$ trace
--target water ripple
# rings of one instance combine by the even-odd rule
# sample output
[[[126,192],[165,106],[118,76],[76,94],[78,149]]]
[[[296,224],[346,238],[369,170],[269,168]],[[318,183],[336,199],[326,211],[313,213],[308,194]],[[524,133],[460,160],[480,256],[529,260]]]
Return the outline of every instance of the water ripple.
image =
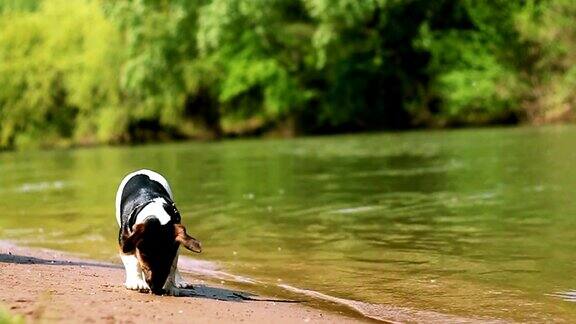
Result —
[[[350,308],[358,312],[364,316],[372,319],[389,323],[405,323],[409,322],[430,323],[508,323],[502,320],[489,318],[468,318],[431,311],[418,310],[405,307],[401,307],[385,304],[375,304],[335,297],[312,290],[302,289],[285,284],[278,284],[278,286],[287,290],[315,298],[339,304]]]

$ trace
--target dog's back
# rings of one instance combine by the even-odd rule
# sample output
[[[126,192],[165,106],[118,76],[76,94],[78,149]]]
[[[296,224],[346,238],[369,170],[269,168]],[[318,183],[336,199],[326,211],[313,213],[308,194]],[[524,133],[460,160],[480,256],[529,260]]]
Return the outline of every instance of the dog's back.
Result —
[[[132,212],[137,206],[145,204],[157,198],[166,198],[167,202],[172,202],[173,196],[171,189],[167,181],[162,175],[150,170],[142,169],[128,174],[122,181],[116,195],[116,216],[118,224],[121,227],[127,223]]]

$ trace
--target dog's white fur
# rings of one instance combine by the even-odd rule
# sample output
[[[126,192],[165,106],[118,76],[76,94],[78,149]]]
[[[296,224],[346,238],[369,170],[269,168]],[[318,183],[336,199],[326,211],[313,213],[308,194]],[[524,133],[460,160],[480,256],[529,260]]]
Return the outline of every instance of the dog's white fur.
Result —
[[[162,225],[167,224],[171,219],[169,214],[165,210],[163,206],[165,203],[169,203],[163,198],[155,198],[152,202],[144,207],[136,217],[135,224],[144,223],[145,219],[149,217],[154,217],[158,219]]]
[[[145,169],[143,169],[131,173],[125,176],[122,181],[117,192],[115,201],[116,211],[116,218],[119,226],[121,226],[121,211],[120,206],[121,202],[122,192],[127,182],[134,176],[140,174],[147,175],[150,179],[158,182],[165,188],[169,195],[172,200],[173,198],[172,191],[166,179],[161,175],[153,171]]]
[[[124,265],[126,274],[125,287],[132,290],[149,290],[149,286],[146,282],[138,260],[135,255],[119,254]],[[121,226],[121,212],[120,205],[122,192],[127,182],[134,176],[140,174],[146,175],[152,180],[159,182],[167,191],[171,199],[173,199],[173,195],[170,187],[167,181],[162,175],[150,170],[143,169],[129,174],[122,180],[116,195],[116,216],[119,226]],[[154,217],[158,219],[163,226],[170,221],[170,217],[166,212],[162,206],[164,199],[160,198],[156,198],[137,215],[136,224],[142,223],[146,217]],[[169,275],[163,288],[168,295],[178,296],[180,292],[179,288],[184,288],[192,286],[182,278],[177,268],[178,258],[178,252],[174,259]]]

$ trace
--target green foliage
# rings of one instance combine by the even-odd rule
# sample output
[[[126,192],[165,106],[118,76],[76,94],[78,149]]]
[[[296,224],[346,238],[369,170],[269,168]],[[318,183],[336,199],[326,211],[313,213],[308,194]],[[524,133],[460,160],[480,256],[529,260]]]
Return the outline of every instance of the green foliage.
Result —
[[[260,117],[271,120],[281,118],[297,112],[305,106],[307,101],[312,98],[313,92],[304,86],[307,66],[311,64],[309,43],[313,28],[306,19],[302,7],[290,1],[215,0],[201,8],[199,24],[198,43],[204,61],[212,62],[220,74],[216,84],[219,103],[225,115],[235,118]]]
[[[576,27],[573,23],[576,16],[576,3],[568,0],[558,0],[548,2],[530,1],[516,16],[516,21],[521,39],[529,44],[527,54],[532,61],[525,72],[530,88],[525,97],[523,107],[530,119],[537,123],[541,123],[574,118],[573,110],[576,103],[576,94],[574,90],[576,86]]]
[[[39,0],[4,0],[0,2],[0,13],[18,12],[27,11],[33,11],[38,8]]]
[[[514,87],[518,81],[514,69],[499,59],[498,55],[485,46],[488,41],[485,36],[475,31],[462,32],[458,31],[446,32],[439,35],[433,35],[431,31],[425,28],[422,31],[422,42],[432,57],[429,67],[435,74],[431,88],[442,100],[442,112],[450,118],[469,117],[482,114],[492,116],[516,106],[518,102],[514,96]]]
[[[429,52],[431,57],[428,70],[432,78],[430,86],[430,95],[441,99],[440,112],[444,119],[460,122],[488,121],[500,118],[506,118],[518,108],[522,89],[517,60],[523,58],[515,56],[515,51],[522,50],[523,46],[518,41],[518,36],[514,28],[514,15],[520,7],[519,1],[508,1],[503,0],[490,2],[464,1],[453,10],[453,25],[447,27],[431,20],[421,25],[420,36],[416,41],[417,46]]]
[[[334,1],[316,0],[307,2],[311,15],[318,23],[313,42],[316,53],[316,66],[323,72],[319,111],[311,118],[313,124],[322,127],[329,127],[357,129],[371,129],[396,128],[409,126],[408,107],[422,101],[418,93],[420,88],[427,86],[426,76],[422,72],[426,67],[426,55],[414,46],[414,39],[418,37],[418,27],[428,19],[428,15],[435,14],[433,5],[428,1],[386,1],[382,0],[360,1],[342,0]]]
[[[22,316],[17,315],[13,315],[6,311],[0,308],[0,324],[20,324],[24,323],[24,320]]]
[[[111,17],[122,30],[128,55],[120,76],[122,89],[130,99],[131,103],[134,107],[132,119],[153,120],[159,120],[162,125],[176,126],[182,116],[187,95],[194,95],[198,90],[200,72],[195,61],[197,54],[195,38],[196,31],[197,9],[199,2],[179,1],[119,1],[110,5]]]
[[[76,139],[81,140],[97,131],[98,125],[96,121],[101,110],[112,109],[119,109],[119,94],[116,86],[118,74],[118,45],[120,40],[109,22],[104,17],[98,3],[94,1],[73,1],[54,0],[39,3],[39,7],[35,11],[6,10],[0,17],[0,83],[2,87],[0,94],[0,146],[29,146],[62,144],[62,140]]]
[[[289,125],[306,132],[325,132],[437,125],[490,123],[520,120],[537,123],[569,119],[576,100],[572,90],[576,84],[576,41],[576,29],[571,25],[576,13],[576,5],[567,0],[540,1],[372,0],[203,0],[190,2],[185,0],[73,0],[0,0],[0,148],[127,142],[167,138],[200,136],[217,137],[231,133],[251,132]]]

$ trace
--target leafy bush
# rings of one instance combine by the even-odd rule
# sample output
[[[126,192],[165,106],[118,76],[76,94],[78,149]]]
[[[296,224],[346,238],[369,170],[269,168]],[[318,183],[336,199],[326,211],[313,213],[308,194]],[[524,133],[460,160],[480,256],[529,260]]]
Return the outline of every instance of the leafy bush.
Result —
[[[234,133],[258,132],[285,125],[308,133],[432,126],[463,125],[508,122],[542,123],[572,119],[574,105],[576,30],[572,23],[576,13],[576,5],[567,0],[540,1],[372,0],[203,0],[190,2],[186,0],[153,1],[149,0],[0,0],[0,148],[51,146],[144,141],[168,138],[217,137]]]

